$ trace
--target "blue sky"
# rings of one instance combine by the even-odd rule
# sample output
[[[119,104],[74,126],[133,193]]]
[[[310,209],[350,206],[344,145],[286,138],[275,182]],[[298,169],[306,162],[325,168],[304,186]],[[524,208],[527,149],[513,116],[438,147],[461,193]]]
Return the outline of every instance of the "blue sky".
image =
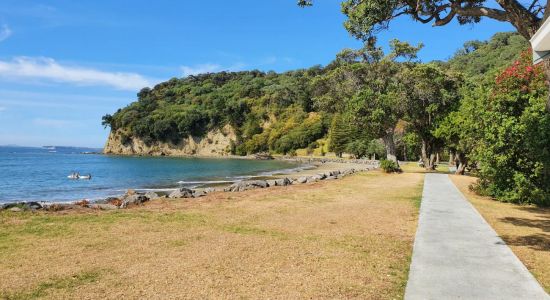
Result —
[[[101,125],[101,115],[111,113],[135,100],[135,94],[141,88],[172,78],[203,72],[253,69],[283,71],[329,63],[342,48],[355,48],[361,45],[342,28],[345,17],[341,14],[338,0],[320,0],[314,7],[305,9],[297,8],[295,0],[274,0],[146,1],[142,0],[78,1],[63,0],[47,1],[3,0],[0,6],[0,144],[13,144],[33,146],[50,145],[66,145],[102,147],[108,133]],[[425,46],[421,53],[422,60],[447,59],[467,40],[488,38],[496,32],[514,30],[510,25],[490,20],[475,25],[460,26],[456,23],[437,28],[416,23],[405,17],[391,24],[390,30],[381,34],[378,41],[385,46],[388,40],[395,38],[414,43],[423,42]]]

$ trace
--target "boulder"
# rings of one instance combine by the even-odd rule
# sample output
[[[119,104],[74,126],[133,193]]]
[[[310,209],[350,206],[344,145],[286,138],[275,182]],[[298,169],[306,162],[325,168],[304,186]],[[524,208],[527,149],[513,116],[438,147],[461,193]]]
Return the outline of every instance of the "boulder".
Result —
[[[250,190],[251,189],[264,188],[268,187],[268,185],[267,181],[263,180],[255,180],[251,181],[245,181],[237,182],[228,187],[224,189],[224,191],[235,192]]]
[[[120,199],[116,197],[109,197],[102,201],[97,201],[96,204],[109,204],[117,206],[121,206],[123,201],[123,200]]]
[[[36,202],[26,202],[25,205],[28,209],[35,210],[42,209],[42,205],[40,203]]]
[[[302,176],[303,177],[299,177],[296,181],[301,184],[306,183],[308,181],[308,177]]]
[[[216,191],[216,189],[211,187],[207,188],[206,188],[203,190],[207,193],[217,192]]]
[[[120,206],[121,208],[125,208],[129,206],[130,205],[139,205],[150,200],[144,195],[138,194],[134,194],[132,195],[126,196],[122,199],[122,203]]]
[[[345,176],[350,175],[355,173],[355,170],[353,169],[348,169],[346,170],[345,170],[341,173]]]
[[[307,179],[308,184],[310,182],[316,182],[324,179],[324,176],[318,175],[314,175],[312,176],[308,176],[308,181]]]
[[[15,206],[8,209],[12,212],[19,212],[23,211],[23,209],[19,207]]]
[[[42,204],[41,204],[37,202],[19,202],[15,203],[6,203],[0,206],[0,209],[10,210],[15,207],[16,207],[22,210],[28,210],[26,209],[35,210],[41,209],[43,208]]]
[[[333,180],[338,179],[334,176],[329,176],[324,180]]]
[[[13,202],[15,203],[6,203],[1,206],[1,208],[7,210],[14,207],[18,207],[21,206],[22,203],[17,203]]]
[[[193,193],[193,197],[195,198],[202,197],[207,195],[207,192],[203,190],[194,190]]]
[[[291,180],[290,179],[285,177],[286,178],[276,179],[275,181],[275,185],[278,186],[286,186],[291,184]]]
[[[189,198],[193,197],[193,192],[191,189],[185,188],[180,188],[170,193],[169,198]]]
[[[323,180],[328,176],[324,173],[320,173],[315,176],[318,176],[319,180]]]
[[[150,191],[146,193],[145,192],[145,197],[146,197],[150,200],[156,199],[160,197],[159,196],[157,193]]]
[[[136,191],[132,189],[128,189],[126,193],[126,195],[135,195],[136,193]]]
[[[44,209],[48,211],[60,211],[72,209],[77,209],[82,207],[80,206],[69,203],[50,203],[48,204],[43,206],[43,210]]]
[[[276,180],[266,180],[267,183],[269,187],[273,187],[276,186]]]
[[[254,181],[250,181],[250,184],[256,187],[263,188],[269,187],[268,186],[267,181],[265,180],[256,180]]]

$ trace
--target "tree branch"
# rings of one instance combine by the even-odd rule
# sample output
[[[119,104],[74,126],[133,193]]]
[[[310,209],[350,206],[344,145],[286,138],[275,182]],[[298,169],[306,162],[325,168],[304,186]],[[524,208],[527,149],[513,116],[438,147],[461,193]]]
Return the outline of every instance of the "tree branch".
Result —
[[[456,11],[452,10],[448,13],[446,17],[442,18],[436,17],[436,21],[434,22],[433,26],[442,26],[448,24],[456,15]]]
[[[550,13],[550,1],[547,1],[545,11],[543,18],[543,22],[549,17]]]
[[[501,21],[510,21],[508,17],[508,13],[502,10],[485,7],[462,7],[459,5],[452,7],[452,11],[462,16],[481,17],[487,17]]]
[[[532,2],[527,10],[529,11],[533,11],[532,10],[535,6],[536,5],[538,4],[539,0],[536,0],[532,1]]]
[[[497,3],[506,11],[508,15],[508,19],[525,38],[530,39],[531,37],[537,30],[540,25],[540,18],[536,15],[529,11],[529,10],[516,0],[496,0]]]

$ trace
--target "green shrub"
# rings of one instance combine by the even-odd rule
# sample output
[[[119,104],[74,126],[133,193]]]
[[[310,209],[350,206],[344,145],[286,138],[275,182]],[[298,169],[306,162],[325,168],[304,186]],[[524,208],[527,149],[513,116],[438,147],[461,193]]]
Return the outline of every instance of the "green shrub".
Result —
[[[384,172],[388,173],[401,172],[401,170],[399,166],[395,161],[387,160],[381,160],[380,163],[380,167]]]
[[[473,157],[475,161],[479,162],[479,174],[480,179],[475,190],[504,202],[524,204],[534,204],[544,206],[550,205],[550,116],[545,110],[545,103],[548,98],[547,86],[541,65],[533,67],[530,53],[526,52],[521,59],[505,70],[497,77],[489,95],[482,95],[472,101],[477,101],[477,106],[484,108],[476,111],[475,117],[480,121],[476,128],[476,132],[481,135],[476,142],[476,146]]]

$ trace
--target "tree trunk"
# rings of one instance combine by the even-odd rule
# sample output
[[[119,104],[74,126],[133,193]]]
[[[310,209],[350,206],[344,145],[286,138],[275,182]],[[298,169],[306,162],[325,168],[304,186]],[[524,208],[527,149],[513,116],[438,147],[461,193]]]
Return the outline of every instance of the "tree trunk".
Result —
[[[435,170],[436,162],[436,155],[432,153],[431,155],[430,153],[430,157],[429,162],[430,162],[429,166],[429,170]]]
[[[458,153],[457,157],[458,165],[457,169],[455,173],[455,174],[460,175],[464,175],[466,167],[467,167],[468,163],[468,161],[464,153]]]
[[[397,162],[396,151],[396,149],[394,141],[394,133],[393,128],[392,130],[387,132],[383,138],[384,143],[387,156],[387,159],[392,161]]]
[[[449,151],[449,166],[452,166],[455,162],[455,153],[453,151]]]
[[[424,166],[426,170],[432,170],[436,169],[434,167],[435,155],[431,153],[431,147],[429,144],[429,142],[423,139],[422,141],[421,154],[422,160],[424,164]]]

